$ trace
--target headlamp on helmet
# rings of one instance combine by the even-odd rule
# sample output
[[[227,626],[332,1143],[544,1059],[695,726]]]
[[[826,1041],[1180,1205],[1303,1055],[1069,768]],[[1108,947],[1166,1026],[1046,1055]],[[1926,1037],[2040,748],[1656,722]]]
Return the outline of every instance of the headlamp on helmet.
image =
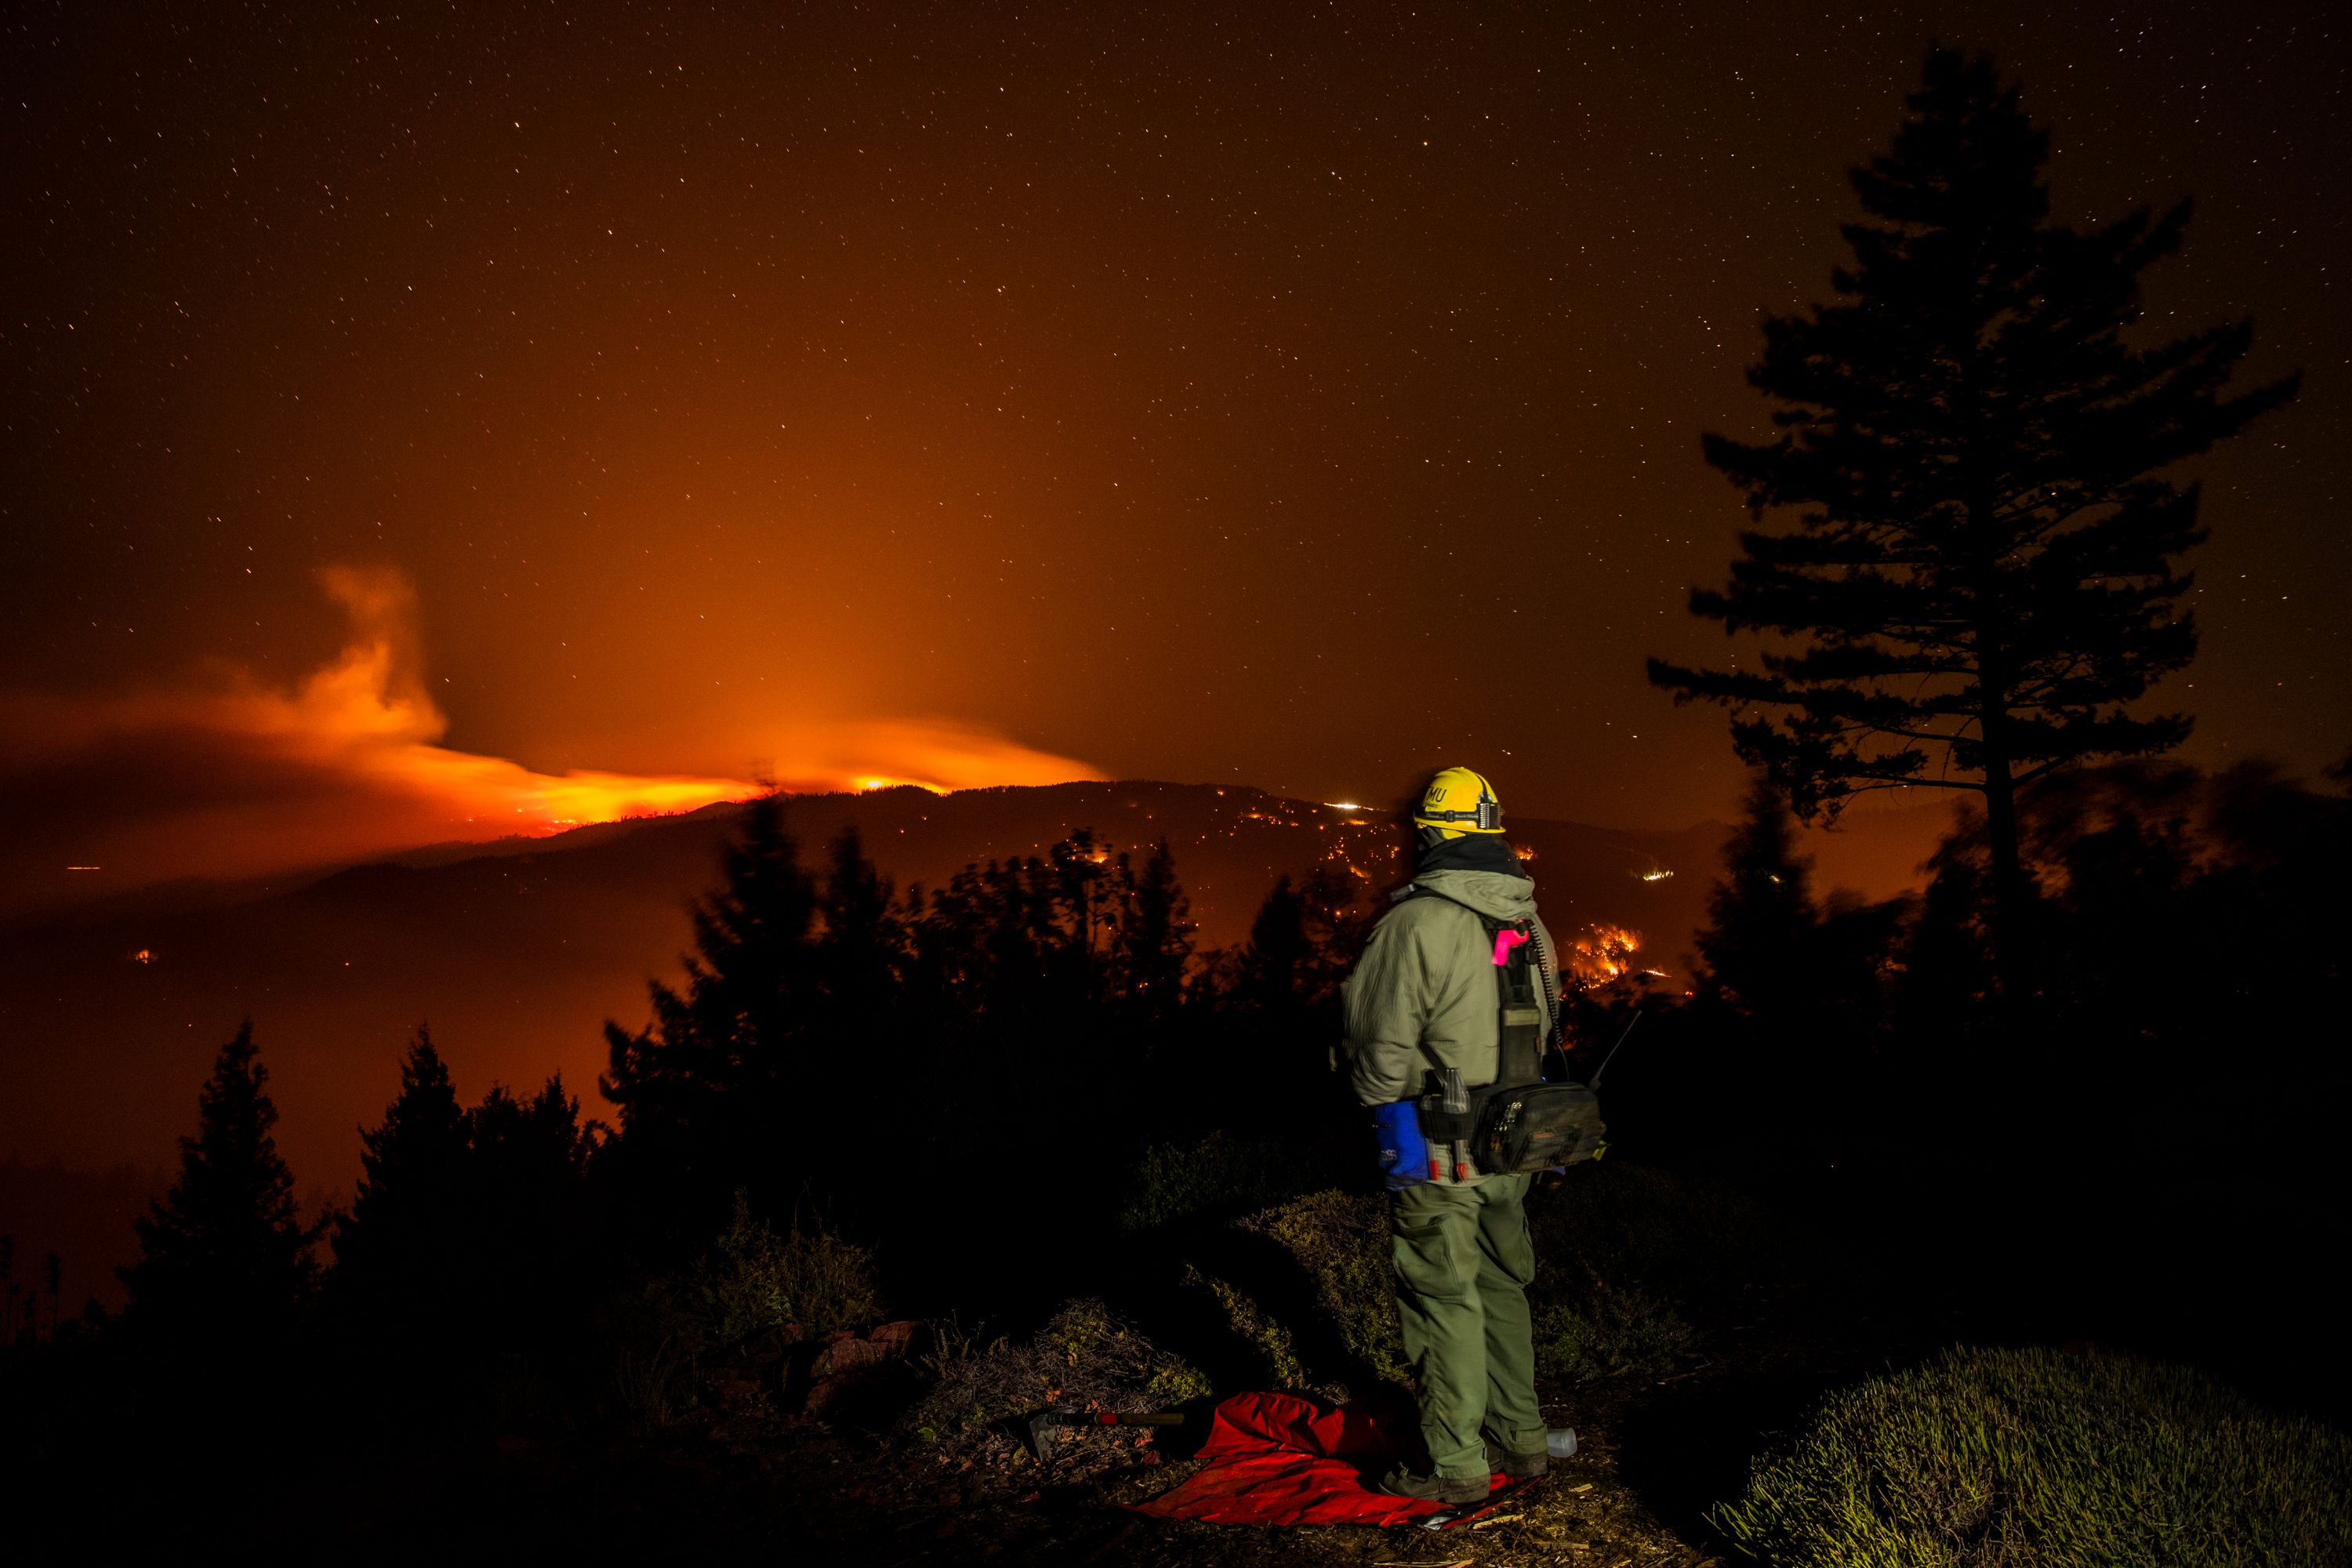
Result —
[[[1502,808],[1491,784],[1483,775],[1468,768],[1456,766],[1443,770],[1433,778],[1412,819],[1417,827],[1434,829],[1448,838],[1467,834],[1499,834],[1502,830]]]

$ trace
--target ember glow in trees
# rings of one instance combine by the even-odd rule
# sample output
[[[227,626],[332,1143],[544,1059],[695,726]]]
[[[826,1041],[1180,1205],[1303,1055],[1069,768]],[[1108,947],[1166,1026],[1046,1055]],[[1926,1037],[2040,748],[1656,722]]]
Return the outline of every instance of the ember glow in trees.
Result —
[[[1765,321],[1766,350],[1748,380],[1777,403],[1778,439],[1755,445],[1707,435],[1706,456],[1743,491],[1753,515],[1796,508],[1793,527],[1745,531],[1727,588],[1693,592],[1691,611],[1736,631],[1774,634],[1758,667],[1704,670],[1649,660],[1653,683],[1730,708],[1736,751],[1766,770],[1807,820],[1833,816],[1859,792],[1906,784],[1974,790],[1985,797],[1997,937],[2011,987],[2026,892],[2017,849],[2014,791],[2052,770],[2084,759],[2162,752],[2188,735],[2189,717],[2135,710],[2154,681],[2188,663],[2197,646],[2179,558],[2201,540],[2197,489],[2164,474],[2294,395],[2294,376],[2232,396],[2225,389],[2252,337],[2245,321],[2144,347],[2125,337],[2140,318],[2139,274],[2179,245],[2189,206],[2136,211],[2087,232],[2048,222],[2048,142],[1989,63],[1937,50],[1890,152],[1853,174],[1868,221],[1844,226],[1854,260],[1832,275],[1838,302]]]

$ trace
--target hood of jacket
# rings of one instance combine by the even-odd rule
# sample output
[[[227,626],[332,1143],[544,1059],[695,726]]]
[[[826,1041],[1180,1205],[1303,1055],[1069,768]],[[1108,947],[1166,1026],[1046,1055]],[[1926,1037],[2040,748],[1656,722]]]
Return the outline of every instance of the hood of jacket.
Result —
[[[1532,918],[1536,911],[1534,882],[1521,873],[1441,868],[1416,872],[1412,886],[1425,895],[1441,896],[1497,921],[1510,922]]]
[[[1494,920],[1509,922],[1528,919],[1535,913],[1534,887],[1515,850],[1499,836],[1465,836],[1425,845],[1419,855],[1410,887],[1454,900]]]

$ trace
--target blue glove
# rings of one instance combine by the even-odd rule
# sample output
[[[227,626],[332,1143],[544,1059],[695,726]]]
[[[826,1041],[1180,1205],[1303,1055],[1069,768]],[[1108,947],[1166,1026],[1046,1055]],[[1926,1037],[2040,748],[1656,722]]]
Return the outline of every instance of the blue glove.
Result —
[[[1428,1181],[1429,1157],[1414,1101],[1402,1100],[1370,1108],[1379,1147],[1380,1163],[1388,1190],[1399,1191]]]

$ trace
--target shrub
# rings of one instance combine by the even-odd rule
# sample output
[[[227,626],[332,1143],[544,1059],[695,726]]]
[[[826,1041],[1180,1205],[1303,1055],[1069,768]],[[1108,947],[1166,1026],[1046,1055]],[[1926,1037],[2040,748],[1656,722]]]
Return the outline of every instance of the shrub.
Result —
[[[1685,1294],[1725,1303],[1780,1281],[1807,1242],[1772,1225],[1752,1204],[1720,1187],[1638,1168],[1588,1169],[1532,1190],[1528,1205],[1540,1267],[1531,1293],[1538,1370],[1549,1381],[1580,1382],[1609,1375],[1657,1373],[1694,1351],[1698,1337],[1682,1308]],[[1396,1313],[1388,1206],[1383,1195],[1326,1190],[1290,1199],[1192,1237],[1181,1282],[1204,1293],[1212,1316],[1238,1344],[1241,1374],[1340,1399],[1363,1391],[1366,1379],[1409,1385],[1412,1379]]]
[[[877,1311],[873,1254],[824,1230],[791,1232],[782,1237],[751,1215],[745,1194],[737,1194],[730,1226],[684,1284],[706,1345],[730,1345],[770,1327],[795,1322],[812,1335],[870,1321]]]
[[[1402,1384],[1410,1381],[1395,1304],[1387,1203],[1381,1195],[1325,1191],[1303,1197],[1239,1221],[1239,1228],[1268,1237],[1287,1251],[1314,1284],[1314,1307],[1337,1327],[1340,1345],[1346,1353],[1381,1380]]]
[[[2352,1563],[2352,1441],[2313,1423],[2268,1417],[2200,1373],[2185,1368],[2074,1357],[2044,1350],[1958,1350],[1931,1363],[1833,1394],[1802,1436],[1756,1464],[1744,1497],[1713,1510],[1712,1521],[1745,1550],[1785,1568],[2084,1568],[2139,1562],[2210,1568]]]
[[[1226,1353],[1211,1357],[1222,1379],[1311,1391],[1327,1399],[1342,1401],[1376,1382],[1409,1383],[1395,1307],[1386,1206],[1381,1195],[1327,1191],[1307,1194],[1193,1235],[1180,1275],[1207,1315],[1203,1325],[1224,1342]]]
[[[1634,1288],[1615,1288],[1595,1275],[1580,1293],[1538,1306],[1534,1312],[1533,1331],[1537,1372],[1549,1381],[1580,1382],[1618,1374],[1654,1374],[1665,1370],[1695,1346],[1696,1334],[1671,1303]]]
[[[1130,1232],[1150,1230],[1203,1215],[1255,1210],[1312,1189],[1318,1184],[1314,1162],[1291,1142],[1278,1139],[1228,1139],[1219,1133],[1195,1145],[1157,1144],[1148,1147],[1129,1178],[1129,1193],[1118,1219],[1119,1229]]]
[[[1184,1285],[1205,1289],[1213,1299],[1226,1326],[1262,1366],[1265,1380],[1278,1388],[1292,1389],[1305,1386],[1309,1381],[1291,1331],[1265,1309],[1256,1300],[1226,1279],[1207,1274],[1195,1264],[1187,1261],[1181,1275]]]
[[[1381,1195],[1325,1191],[1292,1200],[1233,1222],[1226,1237],[1275,1245],[1258,1256],[1239,1246],[1206,1246],[1184,1271],[1185,1282],[1210,1292],[1223,1322],[1273,1384],[1345,1398],[1365,1377],[1408,1386],[1412,1380],[1395,1307],[1388,1208]],[[1635,1173],[1604,1184],[1580,1184],[1575,1194],[1549,1205],[1538,1230],[1540,1270],[1534,1294],[1537,1368],[1548,1379],[1577,1383],[1606,1375],[1660,1373],[1694,1348],[1697,1336],[1670,1297],[1602,1271],[1618,1269],[1630,1280],[1678,1272],[1673,1266],[1722,1227],[1696,1222],[1703,1206],[1671,1183]]]
[[[796,1323],[812,1335],[870,1321],[877,1312],[872,1253],[824,1230],[780,1235],[751,1215],[746,1196],[739,1192],[729,1227],[699,1262],[681,1274],[637,1278],[604,1299],[590,1315],[591,1344],[601,1367],[605,1394],[635,1432],[648,1432],[667,1425],[688,1393],[688,1374],[699,1359],[782,1324]]]
[[[659,1279],[645,1279],[607,1297],[590,1315],[591,1341],[603,1374],[604,1392],[633,1434],[645,1436],[668,1423],[679,1398],[699,1332],[692,1314],[684,1309],[674,1291]]]
[[[1742,1299],[1802,1277],[1817,1278],[1829,1265],[1817,1241],[1722,1183],[1612,1160],[1579,1167],[1561,1180],[1539,1180],[1528,1194],[1528,1210],[1540,1269],[1536,1291],[1549,1296],[1557,1286],[1574,1293],[1588,1275],[1672,1302],[1728,1308]]]
[[[1133,1413],[1168,1407],[1209,1393],[1207,1379],[1179,1358],[1161,1352],[1097,1299],[1067,1302],[1034,1338],[1017,1347],[1000,1338],[982,1352],[940,1358],[938,1384],[901,1422],[901,1430],[922,1439],[946,1441],[983,1431],[993,1423],[1057,1405]]]
[[[1700,1336],[1689,1319],[1705,1312],[1727,1313],[1806,1275],[1817,1278],[1840,1267],[1812,1236],[1779,1220],[1755,1202],[1717,1182],[1605,1161],[1531,1187],[1527,1207],[1539,1269],[1531,1290],[1538,1371],[1548,1381],[1583,1382],[1610,1375],[1655,1375],[1696,1349]]]

